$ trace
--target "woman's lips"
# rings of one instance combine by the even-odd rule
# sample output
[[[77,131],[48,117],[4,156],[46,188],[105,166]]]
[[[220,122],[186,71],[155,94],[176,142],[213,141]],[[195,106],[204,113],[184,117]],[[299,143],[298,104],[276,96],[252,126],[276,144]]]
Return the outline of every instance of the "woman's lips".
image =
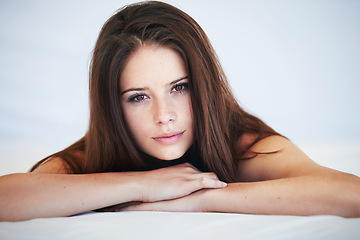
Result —
[[[154,137],[153,139],[158,142],[162,144],[172,144],[177,143],[184,133],[185,131],[178,133],[165,134],[159,137]]]

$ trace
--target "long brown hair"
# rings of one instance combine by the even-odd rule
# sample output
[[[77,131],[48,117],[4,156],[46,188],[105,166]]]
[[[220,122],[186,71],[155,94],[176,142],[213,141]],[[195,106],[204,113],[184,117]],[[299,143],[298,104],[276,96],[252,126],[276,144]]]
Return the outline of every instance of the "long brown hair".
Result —
[[[90,120],[88,133],[82,139],[68,148],[51,156],[61,156],[69,165],[74,173],[89,173],[115,171],[123,171],[128,168],[143,170],[144,165],[137,148],[124,120],[120,104],[120,75],[129,56],[140,46],[144,44],[152,44],[168,47],[178,52],[183,59],[187,68],[192,105],[194,116],[194,143],[199,147],[204,164],[221,179],[228,182],[236,181],[236,160],[241,158],[248,149],[241,149],[236,143],[243,133],[256,133],[258,137],[253,144],[265,137],[277,133],[258,118],[248,113],[241,108],[232,94],[225,75],[207,36],[198,24],[192,18],[182,11],[170,5],[160,2],[152,1],[127,6],[116,13],[105,23],[101,31],[94,49],[91,65],[90,78]],[[77,159],[76,155],[71,153],[82,150],[85,154],[85,163],[81,165]],[[41,163],[37,163],[32,170],[36,168]]]

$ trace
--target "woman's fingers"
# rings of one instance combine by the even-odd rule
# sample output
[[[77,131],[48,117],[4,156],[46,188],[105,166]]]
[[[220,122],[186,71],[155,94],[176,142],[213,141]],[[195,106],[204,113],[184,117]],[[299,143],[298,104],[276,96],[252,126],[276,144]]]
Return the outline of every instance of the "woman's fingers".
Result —
[[[182,168],[189,174],[190,174],[191,179],[196,179],[201,178],[203,177],[212,179],[217,180],[218,180],[218,178],[216,174],[212,172],[202,172],[200,171],[196,168],[190,164],[189,163],[185,163],[183,164],[177,165],[176,167]]]
[[[186,163],[178,166],[181,168],[184,168],[187,172],[187,179],[190,180],[190,184],[188,184],[189,187],[191,192],[193,192],[203,188],[222,188],[227,186],[228,185],[224,182],[220,181],[215,173],[211,172],[201,172],[191,165],[191,164]]]
[[[212,172],[207,172],[209,173],[200,173],[194,174],[190,176],[191,178],[192,179],[207,178],[215,180],[219,180],[216,174]]]
[[[226,183],[221,181],[217,179],[213,179],[205,177],[201,177],[193,181],[193,186],[198,189],[197,190],[205,188],[223,188],[227,186],[227,184]]]

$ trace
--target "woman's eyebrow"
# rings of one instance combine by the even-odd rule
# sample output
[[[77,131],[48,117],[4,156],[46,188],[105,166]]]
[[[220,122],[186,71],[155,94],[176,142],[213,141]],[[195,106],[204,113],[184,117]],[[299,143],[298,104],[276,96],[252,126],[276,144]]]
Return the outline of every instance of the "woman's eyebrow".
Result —
[[[130,91],[142,91],[150,89],[147,87],[143,87],[145,88],[131,88],[126,90],[120,93],[122,94],[119,95],[124,95],[126,93]]]
[[[130,88],[124,91],[122,91],[120,95],[123,95],[128,92],[133,91],[142,91],[150,89],[147,87],[143,87],[145,88]],[[189,77],[186,76],[184,77],[182,77],[169,83],[169,85],[171,85],[175,84],[180,81],[185,79]]]
[[[169,85],[171,85],[175,84],[180,81],[184,79],[187,79],[189,77],[187,76],[183,77],[182,77],[169,83]]]

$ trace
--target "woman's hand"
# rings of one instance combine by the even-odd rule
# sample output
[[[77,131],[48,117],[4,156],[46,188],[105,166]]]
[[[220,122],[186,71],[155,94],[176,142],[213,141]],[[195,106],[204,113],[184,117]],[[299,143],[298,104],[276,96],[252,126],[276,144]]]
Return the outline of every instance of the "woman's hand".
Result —
[[[227,186],[227,184],[219,180],[217,176],[213,173],[202,173],[190,164],[186,163],[179,165],[146,172],[141,172],[141,177],[142,181],[140,182],[142,191],[140,200],[143,202],[153,202],[181,198],[201,189],[212,188],[223,188]]]
[[[129,206],[119,207],[115,211],[158,211],[179,212],[203,212],[207,211],[205,207],[206,204],[204,203],[205,199],[205,193],[212,190],[207,189],[203,189],[181,198],[170,200],[161,201],[148,203],[141,203]]]

